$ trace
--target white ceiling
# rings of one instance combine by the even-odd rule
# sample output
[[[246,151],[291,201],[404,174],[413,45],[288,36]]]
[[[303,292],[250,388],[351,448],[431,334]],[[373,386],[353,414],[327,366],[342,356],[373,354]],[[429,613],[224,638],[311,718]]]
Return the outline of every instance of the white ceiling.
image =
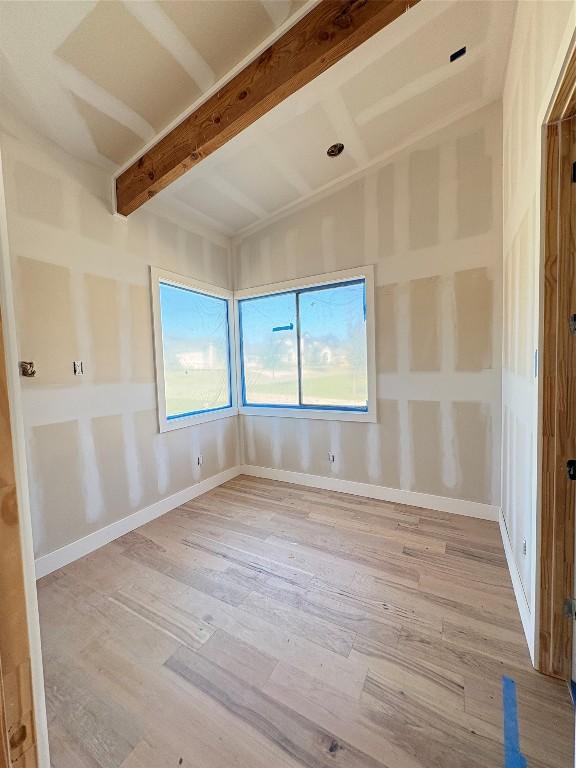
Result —
[[[513,0],[425,0],[233,139],[156,197],[148,205],[171,210],[185,217],[198,218],[229,235],[243,234],[374,165],[412,141],[501,96],[515,10]],[[339,141],[346,145],[343,154],[336,158],[326,157],[327,146]],[[450,64],[450,54],[466,45],[466,55]]]
[[[0,107],[14,111],[26,123],[76,156],[109,168],[114,172],[183,112],[201,98],[304,11],[304,0],[0,0]]]
[[[240,134],[146,205],[195,224],[207,225],[229,236],[244,233],[363,172],[412,141],[501,96],[516,0],[422,0],[416,6]],[[0,110],[5,104],[32,127],[78,157],[103,165],[116,175],[177,118],[201,100],[318,1],[285,0],[0,0]],[[344,153],[335,159],[326,157],[326,147],[339,140],[345,144]],[[465,45],[467,55],[451,64],[449,54]]]

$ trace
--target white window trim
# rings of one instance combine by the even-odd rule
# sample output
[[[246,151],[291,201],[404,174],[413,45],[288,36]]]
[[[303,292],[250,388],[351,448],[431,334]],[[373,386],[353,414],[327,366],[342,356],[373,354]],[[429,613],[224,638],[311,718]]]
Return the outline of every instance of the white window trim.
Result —
[[[238,412],[243,415],[291,418],[318,419],[332,421],[377,422],[377,380],[376,373],[374,295],[374,265],[366,266],[270,284],[234,291],[234,333],[236,340],[235,358],[237,362],[236,369],[236,393],[242,392],[242,378],[240,348],[239,317],[239,300],[289,291],[296,289],[326,285],[364,278],[366,293],[367,382],[368,386],[368,410],[360,412],[341,410],[326,410],[309,408],[303,409],[294,408],[245,406],[238,399]]]
[[[155,368],[159,432],[164,432],[230,417],[238,414],[236,381],[237,377],[234,308],[234,295],[232,291],[185,276],[151,266],[150,271],[152,302]],[[229,333],[231,406],[218,410],[206,412],[171,420],[167,420],[166,411],[164,366],[160,296],[160,282],[215,297],[225,299],[228,303]]]

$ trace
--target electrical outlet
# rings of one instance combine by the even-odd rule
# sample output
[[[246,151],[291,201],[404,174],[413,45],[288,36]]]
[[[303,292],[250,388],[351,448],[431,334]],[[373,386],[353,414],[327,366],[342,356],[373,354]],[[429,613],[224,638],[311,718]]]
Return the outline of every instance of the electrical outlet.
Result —
[[[328,454],[328,462],[331,463],[335,463],[335,454],[329,451]]]
[[[199,467],[203,465],[203,455],[201,454],[197,456],[197,466]]]
[[[84,373],[83,365],[83,361],[73,361],[73,372],[75,376],[83,375]]]

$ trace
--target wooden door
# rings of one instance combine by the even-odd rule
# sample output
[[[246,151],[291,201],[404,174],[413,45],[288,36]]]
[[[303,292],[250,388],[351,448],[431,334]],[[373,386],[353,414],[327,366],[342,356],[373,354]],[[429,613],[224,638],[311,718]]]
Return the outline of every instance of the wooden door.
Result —
[[[2,317],[0,309],[0,768],[36,768],[38,764],[37,758],[26,599],[24,577],[12,436],[6,372],[6,361]]]

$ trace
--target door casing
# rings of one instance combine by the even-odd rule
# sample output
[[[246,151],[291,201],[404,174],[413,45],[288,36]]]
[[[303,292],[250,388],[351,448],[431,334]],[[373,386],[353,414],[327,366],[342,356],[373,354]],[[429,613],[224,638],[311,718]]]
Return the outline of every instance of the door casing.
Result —
[[[576,313],[576,186],[573,168],[576,160],[576,48],[566,65],[545,129],[545,185],[543,291],[543,315],[540,354],[541,400],[539,431],[540,445],[540,545],[538,594],[538,651],[536,666],[543,673],[566,680],[570,679],[572,650],[572,622],[567,608],[574,591],[574,570],[576,482],[569,479],[566,466],[569,459],[576,459],[576,336],[570,332],[570,315]]]
[[[46,768],[50,765],[39,623],[37,602],[23,422],[18,378],[16,328],[12,292],[12,283],[2,165],[2,154],[0,148],[0,597],[0,768]]]

